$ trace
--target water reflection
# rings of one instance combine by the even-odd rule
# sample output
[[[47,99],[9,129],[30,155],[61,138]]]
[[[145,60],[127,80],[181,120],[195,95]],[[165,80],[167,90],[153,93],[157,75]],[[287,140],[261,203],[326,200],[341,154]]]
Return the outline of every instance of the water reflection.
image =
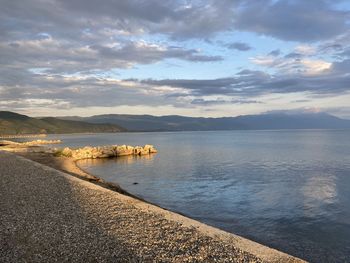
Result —
[[[309,178],[307,178],[306,184],[302,187],[301,191],[303,195],[304,206],[304,210],[305,216],[310,217],[310,218],[320,216],[325,213],[325,206],[333,204],[337,202],[337,192],[336,177],[333,175],[320,175],[316,175]]]
[[[128,156],[123,156],[116,158],[110,158],[90,159],[86,159],[80,160],[78,161],[78,165],[82,167],[96,166],[100,166],[105,164],[109,164],[113,163],[119,165],[131,165],[138,162],[147,163],[152,163],[154,159],[155,155],[156,154],[152,154],[148,155],[136,156],[132,155]]]

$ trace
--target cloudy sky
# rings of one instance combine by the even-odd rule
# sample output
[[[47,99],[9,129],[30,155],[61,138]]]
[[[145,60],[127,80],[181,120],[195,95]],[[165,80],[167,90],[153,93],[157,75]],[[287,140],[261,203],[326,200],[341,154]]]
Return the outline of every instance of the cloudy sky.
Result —
[[[350,119],[350,2],[338,0],[127,0],[0,0],[0,110],[10,110],[34,116],[87,115],[114,113],[165,115],[174,114],[193,116],[233,116],[258,113],[275,110],[287,110],[304,109],[314,111],[324,111]]]

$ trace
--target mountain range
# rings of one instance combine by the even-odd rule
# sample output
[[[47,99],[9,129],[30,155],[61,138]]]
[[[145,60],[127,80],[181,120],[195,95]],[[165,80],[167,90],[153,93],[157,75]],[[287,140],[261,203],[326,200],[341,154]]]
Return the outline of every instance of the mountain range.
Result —
[[[116,132],[125,131],[125,129],[117,125],[113,124],[97,124],[78,121],[68,120],[64,120],[56,118],[51,117],[41,118],[34,118],[16,113],[7,111],[0,111],[0,134],[7,135],[29,134],[50,133],[88,133],[111,132]]]
[[[200,117],[187,117],[174,115],[166,116],[136,115],[127,115],[115,114],[97,115],[89,117],[63,117],[63,119],[68,120],[82,121],[92,123],[108,123],[120,125],[129,131],[182,131],[215,130],[256,130],[279,129],[346,129],[350,128],[350,120],[342,119],[326,113],[290,112],[272,112],[256,115],[247,115],[235,117],[208,118]]]
[[[133,132],[148,131],[186,131],[229,130],[260,130],[283,129],[350,129],[350,120],[343,119],[324,113],[297,113],[279,112],[267,113],[256,115],[247,115],[235,117],[208,118],[200,117],[189,117],[173,115],[167,116],[135,115],[112,114],[98,115],[87,117],[70,116],[68,117],[47,117],[35,118],[8,111],[0,111],[0,134],[26,134],[49,133],[92,133],[129,131]]]

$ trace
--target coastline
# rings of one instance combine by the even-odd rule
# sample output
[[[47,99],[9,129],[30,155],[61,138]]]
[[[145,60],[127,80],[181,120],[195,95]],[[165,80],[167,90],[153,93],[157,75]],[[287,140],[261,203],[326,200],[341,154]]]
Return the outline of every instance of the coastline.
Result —
[[[71,175],[78,178],[95,184],[105,188],[119,193],[125,195],[144,201],[146,201],[136,196],[131,194],[125,190],[121,188],[118,184],[108,182],[94,175],[88,173],[78,166],[77,162],[80,161],[69,157],[59,156],[54,156],[53,154],[44,152],[20,151],[13,153],[23,157],[58,170]]]
[[[59,171],[66,173],[75,177],[94,184],[106,190],[102,191],[112,191],[118,193],[118,199],[127,204],[131,204],[141,211],[147,213],[154,213],[172,222],[179,224],[184,227],[189,228],[193,228],[201,234],[220,241],[226,244],[229,244],[239,249],[255,256],[265,262],[305,262],[302,260],[294,257],[287,254],[260,244],[242,237],[221,230],[204,224],[179,214],[162,208],[132,195],[120,187],[119,185],[107,182],[93,175],[86,172],[78,166],[77,161],[68,157],[55,157],[53,154],[40,152],[34,152],[16,151],[15,154],[35,162],[52,168]]]
[[[0,139],[12,139],[29,138],[42,138],[47,137],[47,134],[0,134]]]

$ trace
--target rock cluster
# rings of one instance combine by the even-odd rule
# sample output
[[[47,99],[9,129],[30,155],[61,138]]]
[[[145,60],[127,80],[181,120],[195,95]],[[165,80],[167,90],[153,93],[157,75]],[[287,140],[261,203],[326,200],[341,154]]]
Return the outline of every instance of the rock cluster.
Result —
[[[61,156],[71,157],[78,160],[81,159],[109,158],[121,156],[134,155],[145,155],[154,153],[158,153],[157,152],[153,145],[146,145],[142,147],[140,146],[135,146],[135,147],[127,145],[114,145],[110,146],[99,146],[95,147],[87,146],[82,148],[74,149],[67,147],[61,150],[57,150],[54,154]]]
[[[61,140],[39,140],[41,139],[33,141],[20,143],[23,145],[30,146],[36,145],[53,144],[60,144],[61,142]]]

